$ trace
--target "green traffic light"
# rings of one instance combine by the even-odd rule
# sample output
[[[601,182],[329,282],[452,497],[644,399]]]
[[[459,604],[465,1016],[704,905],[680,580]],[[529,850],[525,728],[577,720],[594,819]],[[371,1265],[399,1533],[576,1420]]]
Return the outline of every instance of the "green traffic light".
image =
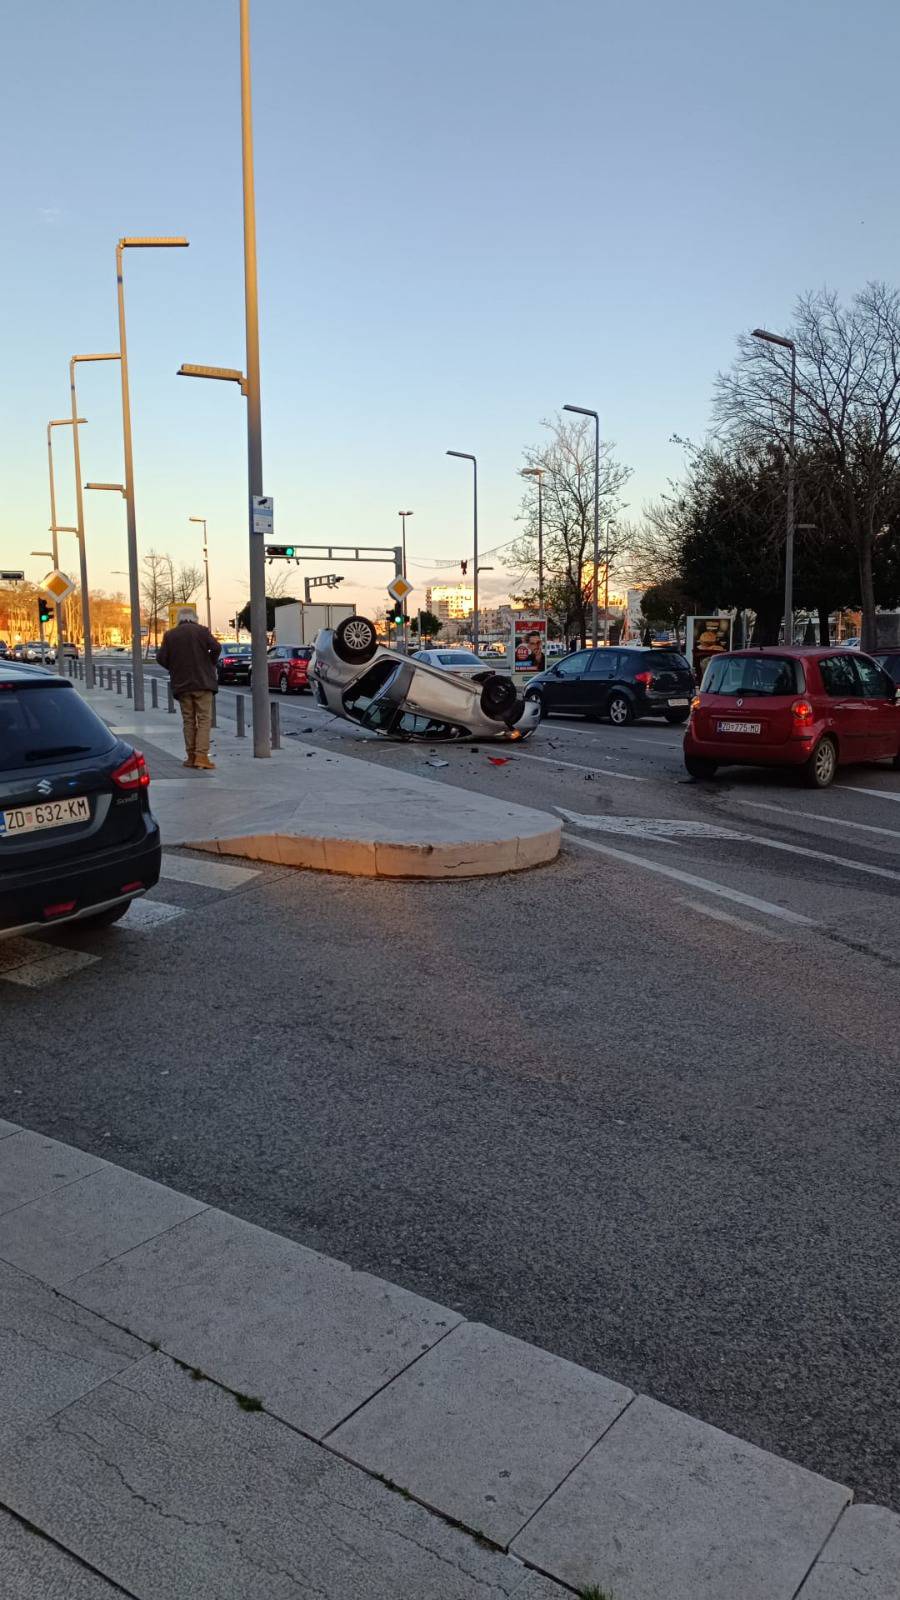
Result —
[[[287,546],[284,553],[286,557],[293,557],[295,553],[295,548],[292,546]]]

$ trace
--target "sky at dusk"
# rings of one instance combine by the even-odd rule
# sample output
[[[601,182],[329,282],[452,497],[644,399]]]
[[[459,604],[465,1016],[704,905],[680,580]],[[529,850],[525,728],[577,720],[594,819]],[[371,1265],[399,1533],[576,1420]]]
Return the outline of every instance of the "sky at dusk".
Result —
[[[471,494],[468,464],[445,457],[448,448],[478,453],[483,551],[515,537],[522,447],[540,440],[540,422],[567,402],[598,408],[604,433],[631,468],[629,517],[679,469],[682,454],[670,436],[704,433],[715,371],[729,364],[740,328],[786,325],[797,293],[827,284],[847,296],[872,277],[897,282],[900,250],[896,73],[900,8],[886,0],[761,2],[460,0],[452,7],[421,0],[252,0],[265,490],[275,498],[277,540],[392,545],[400,540],[398,510],[409,508],[410,575],[422,604],[426,585],[459,575],[432,565],[469,554]],[[209,518],[214,623],[220,625],[247,596],[245,408],[237,387],[176,378],[182,361],[244,367],[237,0],[32,0],[2,7],[4,207],[1,563],[39,577],[49,564],[28,552],[48,548],[46,421],[68,414],[68,357],[117,347],[114,252],[120,234],[187,234],[189,250],[129,253],[126,272],[139,545],[199,561],[195,514]],[[118,480],[123,471],[117,364],[79,369],[84,479]],[[125,509],[118,495],[85,496],[91,585],[112,590],[125,586]],[[382,602],[388,567],[346,568],[342,595],[367,610]],[[59,522],[75,521],[70,430],[56,430]],[[485,603],[509,590],[499,557],[482,585]],[[75,539],[62,534],[63,565],[75,570]]]

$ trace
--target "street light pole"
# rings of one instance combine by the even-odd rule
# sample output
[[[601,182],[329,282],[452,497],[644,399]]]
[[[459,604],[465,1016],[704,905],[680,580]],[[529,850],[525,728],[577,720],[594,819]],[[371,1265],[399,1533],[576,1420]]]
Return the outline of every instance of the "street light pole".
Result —
[[[133,463],[132,436],[127,356],[123,269],[123,250],[130,247],[187,247],[188,239],[181,237],[126,237],[119,240],[116,249],[116,265],[120,354],[127,538],[132,657],[133,703],[135,711],[145,710],[143,662],[141,644],[141,615]]]
[[[93,361],[120,360],[119,352],[105,354],[74,355],[69,362],[72,430],[76,494],[76,510],[77,532],[79,546],[82,617],[84,640],[85,685],[90,690],[93,686],[93,659],[91,633],[90,605],[84,522],[84,509],[80,459],[79,422],[75,378],[75,366],[80,362]]]
[[[793,566],[795,525],[794,521],[795,469],[796,372],[796,344],[789,338],[775,334],[761,328],[755,328],[752,337],[789,350],[791,361],[786,519],[784,614],[784,643],[787,648],[793,643]]]
[[[203,554],[205,578],[205,589],[206,605],[207,627],[210,632],[212,631],[208,553],[207,530],[207,519],[191,516],[189,522],[202,524],[204,530],[203,537]]]
[[[403,575],[408,578],[407,567],[406,532],[406,518],[414,514],[412,510],[402,511],[398,513],[402,520],[402,549]],[[403,636],[403,646],[405,651],[407,647],[407,627],[405,602],[404,601],[403,613],[404,617]]]
[[[538,586],[539,610],[543,615],[544,609],[544,576],[543,543],[542,490],[542,478],[545,469],[532,467],[523,469],[521,475],[536,478],[538,491]]]
[[[588,408],[571,405],[564,405],[563,409],[573,413],[588,416],[594,419],[595,427],[594,500],[594,564],[593,607],[593,641],[596,648],[599,632],[599,611],[598,607],[599,593],[599,417],[597,412]],[[608,586],[609,574],[609,531],[607,527],[606,556],[605,640],[605,644],[609,643]]]
[[[240,0],[240,42],[246,349],[247,418],[248,422],[249,556],[253,730],[254,756],[264,758],[271,756],[267,660],[265,584],[265,545],[263,536],[254,533],[254,496],[263,496],[263,486],[255,198],[252,117],[249,0]]]
[[[473,468],[473,632],[473,651],[478,654],[479,634],[479,598],[478,575],[478,503],[477,480],[477,458],[471,453],[448,450],[446,455],[471,461]]]
[[[47,437],[50,499],[52,558],[54,568],[59,569],[58,532],[56,513],[55,488],[52,443],[52,429],[57,426],[72,426],[71,418],[50,420],[47,425]],[[57,673],[62,676],[64,672],[63,646],[63,604],[55,603],[57,631]],[[85,424],[88,419],[78,418],[79,424]]]

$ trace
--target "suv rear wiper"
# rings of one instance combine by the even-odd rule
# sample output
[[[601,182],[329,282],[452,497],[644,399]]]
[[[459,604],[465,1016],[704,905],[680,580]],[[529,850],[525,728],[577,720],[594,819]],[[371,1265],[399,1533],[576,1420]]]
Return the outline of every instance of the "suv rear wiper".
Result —
[[[32,760],[49,759],[54,757],[80,753],[88,753],[91,747],[82,745],[65,745],[54,747],[28,750],[24,752],[24,759],[28,761]]]

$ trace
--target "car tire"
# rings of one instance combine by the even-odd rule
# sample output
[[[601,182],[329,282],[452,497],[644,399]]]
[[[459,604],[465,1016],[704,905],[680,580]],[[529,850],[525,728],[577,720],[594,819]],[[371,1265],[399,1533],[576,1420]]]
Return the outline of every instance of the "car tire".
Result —
[[[613,726],[624,727],[634,721],[635,716],[633,704],[626,695],[619,693],[614,693],[607,702],[606,714]]]
[[[829,787],[836,776],[838,762],[835,741],[829,736],[825,736],[818,741],[803,770],[806,787],[821,789]]]
[[[285,673],[281,673],[279,680],[279,690],[282,695],[286,695],[290,692],[290,687],[288,675]]]
[[[82,928],[99,929],[110,927],[122,919],[130,908],[132,901],[128,901],[109,907],[102,911],[78,919],[78,923]]]
[[[362,665],[372,659],[378,649],[375,625],[365,617],[354,615],[343,619],[339,622],[333,633],[333,648],[339,659],[349,665]]]
[[[665,721],[671,725],[679,725],[684,723],[690,714],[687,710],[682,712],[670,713],[665,713]]]
[[[480,707],[485,716],[493,720],[504,720],[515,707],[517,699],[516,686],[510,678],[493,675],[482,686],[480,698]]]
[[[718,769],[718,764],[714,761],[706,758],[684,755],[684,765],[689,775],[696,780],[713,779]]]

